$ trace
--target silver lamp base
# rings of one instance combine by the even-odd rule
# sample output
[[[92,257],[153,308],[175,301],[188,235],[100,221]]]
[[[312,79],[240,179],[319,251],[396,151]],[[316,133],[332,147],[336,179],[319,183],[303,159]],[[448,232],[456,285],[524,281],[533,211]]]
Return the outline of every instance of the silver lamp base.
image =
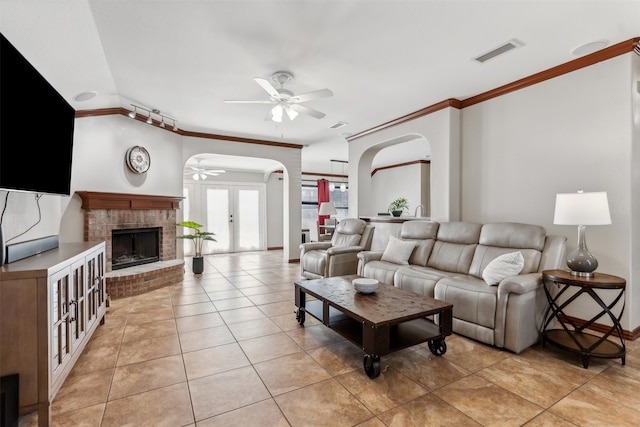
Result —
[[[578,229],[578,244],[576,248],[569,253],[566,263],[570,270],[572,275],[583,277],[594,277],[594,272],[598,266],[598,261],[589,251],[586,244],[586,235],[585,226],[579,224]]]

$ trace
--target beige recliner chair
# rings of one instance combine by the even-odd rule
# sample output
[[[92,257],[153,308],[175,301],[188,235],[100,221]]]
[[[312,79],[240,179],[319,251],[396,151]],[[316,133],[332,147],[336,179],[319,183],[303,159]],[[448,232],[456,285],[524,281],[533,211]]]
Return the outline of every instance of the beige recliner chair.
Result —
[[[330,242],[318,242],[304,243],[300,245],[301,252],[300,257],[301,275],[310,279],[356,274],[358,262],[357,253],[361,251],[370,249],[374,228],[363,220],[355,218],[348,218],[340,221],[337,226]]]

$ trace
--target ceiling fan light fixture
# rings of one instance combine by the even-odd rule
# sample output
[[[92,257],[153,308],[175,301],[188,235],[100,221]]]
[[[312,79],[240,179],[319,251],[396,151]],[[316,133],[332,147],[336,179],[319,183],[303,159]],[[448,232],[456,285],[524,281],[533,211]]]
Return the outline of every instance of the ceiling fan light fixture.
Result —
[[[271,111],[272,120],[278,123],[281,123],[283,118],[283,108],[281,104],[277,104]]]
[[[286,107],[286,112],[290,120],[293,120],[297,117],[299,113],[292,108],[290,107]]]

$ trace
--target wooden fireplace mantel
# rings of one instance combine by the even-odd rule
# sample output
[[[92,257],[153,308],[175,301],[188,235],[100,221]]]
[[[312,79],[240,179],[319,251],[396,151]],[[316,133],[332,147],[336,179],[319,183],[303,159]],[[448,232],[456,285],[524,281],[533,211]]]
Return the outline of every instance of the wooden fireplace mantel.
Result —
[[[82,209],[109,209],[132,210],[169,209],[179,209],[179,203],[185,197],[163,196],[116,193],[81,191],[75,192],[82,198]]]

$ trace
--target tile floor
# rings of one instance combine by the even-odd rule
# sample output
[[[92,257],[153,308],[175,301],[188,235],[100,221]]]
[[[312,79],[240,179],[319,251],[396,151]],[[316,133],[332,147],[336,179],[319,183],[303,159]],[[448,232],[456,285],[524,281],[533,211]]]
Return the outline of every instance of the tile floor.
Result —
[[[359,426],[635,426],[640,424],[640,340],[629,342],[625,367],[618,360],[593,359],[588,369],[583,369],[578,357],[538,345],[516,355],[454,335],[447,338],[447,352],[441,357],[433,356],[423,343],[382,357],[382,375],[371,381],[363,371],[361,350],[309,316],[303,328],[295,321],[292,282],[298,278],[298,265],[284,262],[281,251],[206,256],[205,274],[196,277],[187,270],[182,283],[135,297],[112,301],[104,325],[99,327],[52,404],[53,424],[59,426]],[[19,426],[37,426],[37,414],[24,415]]]

